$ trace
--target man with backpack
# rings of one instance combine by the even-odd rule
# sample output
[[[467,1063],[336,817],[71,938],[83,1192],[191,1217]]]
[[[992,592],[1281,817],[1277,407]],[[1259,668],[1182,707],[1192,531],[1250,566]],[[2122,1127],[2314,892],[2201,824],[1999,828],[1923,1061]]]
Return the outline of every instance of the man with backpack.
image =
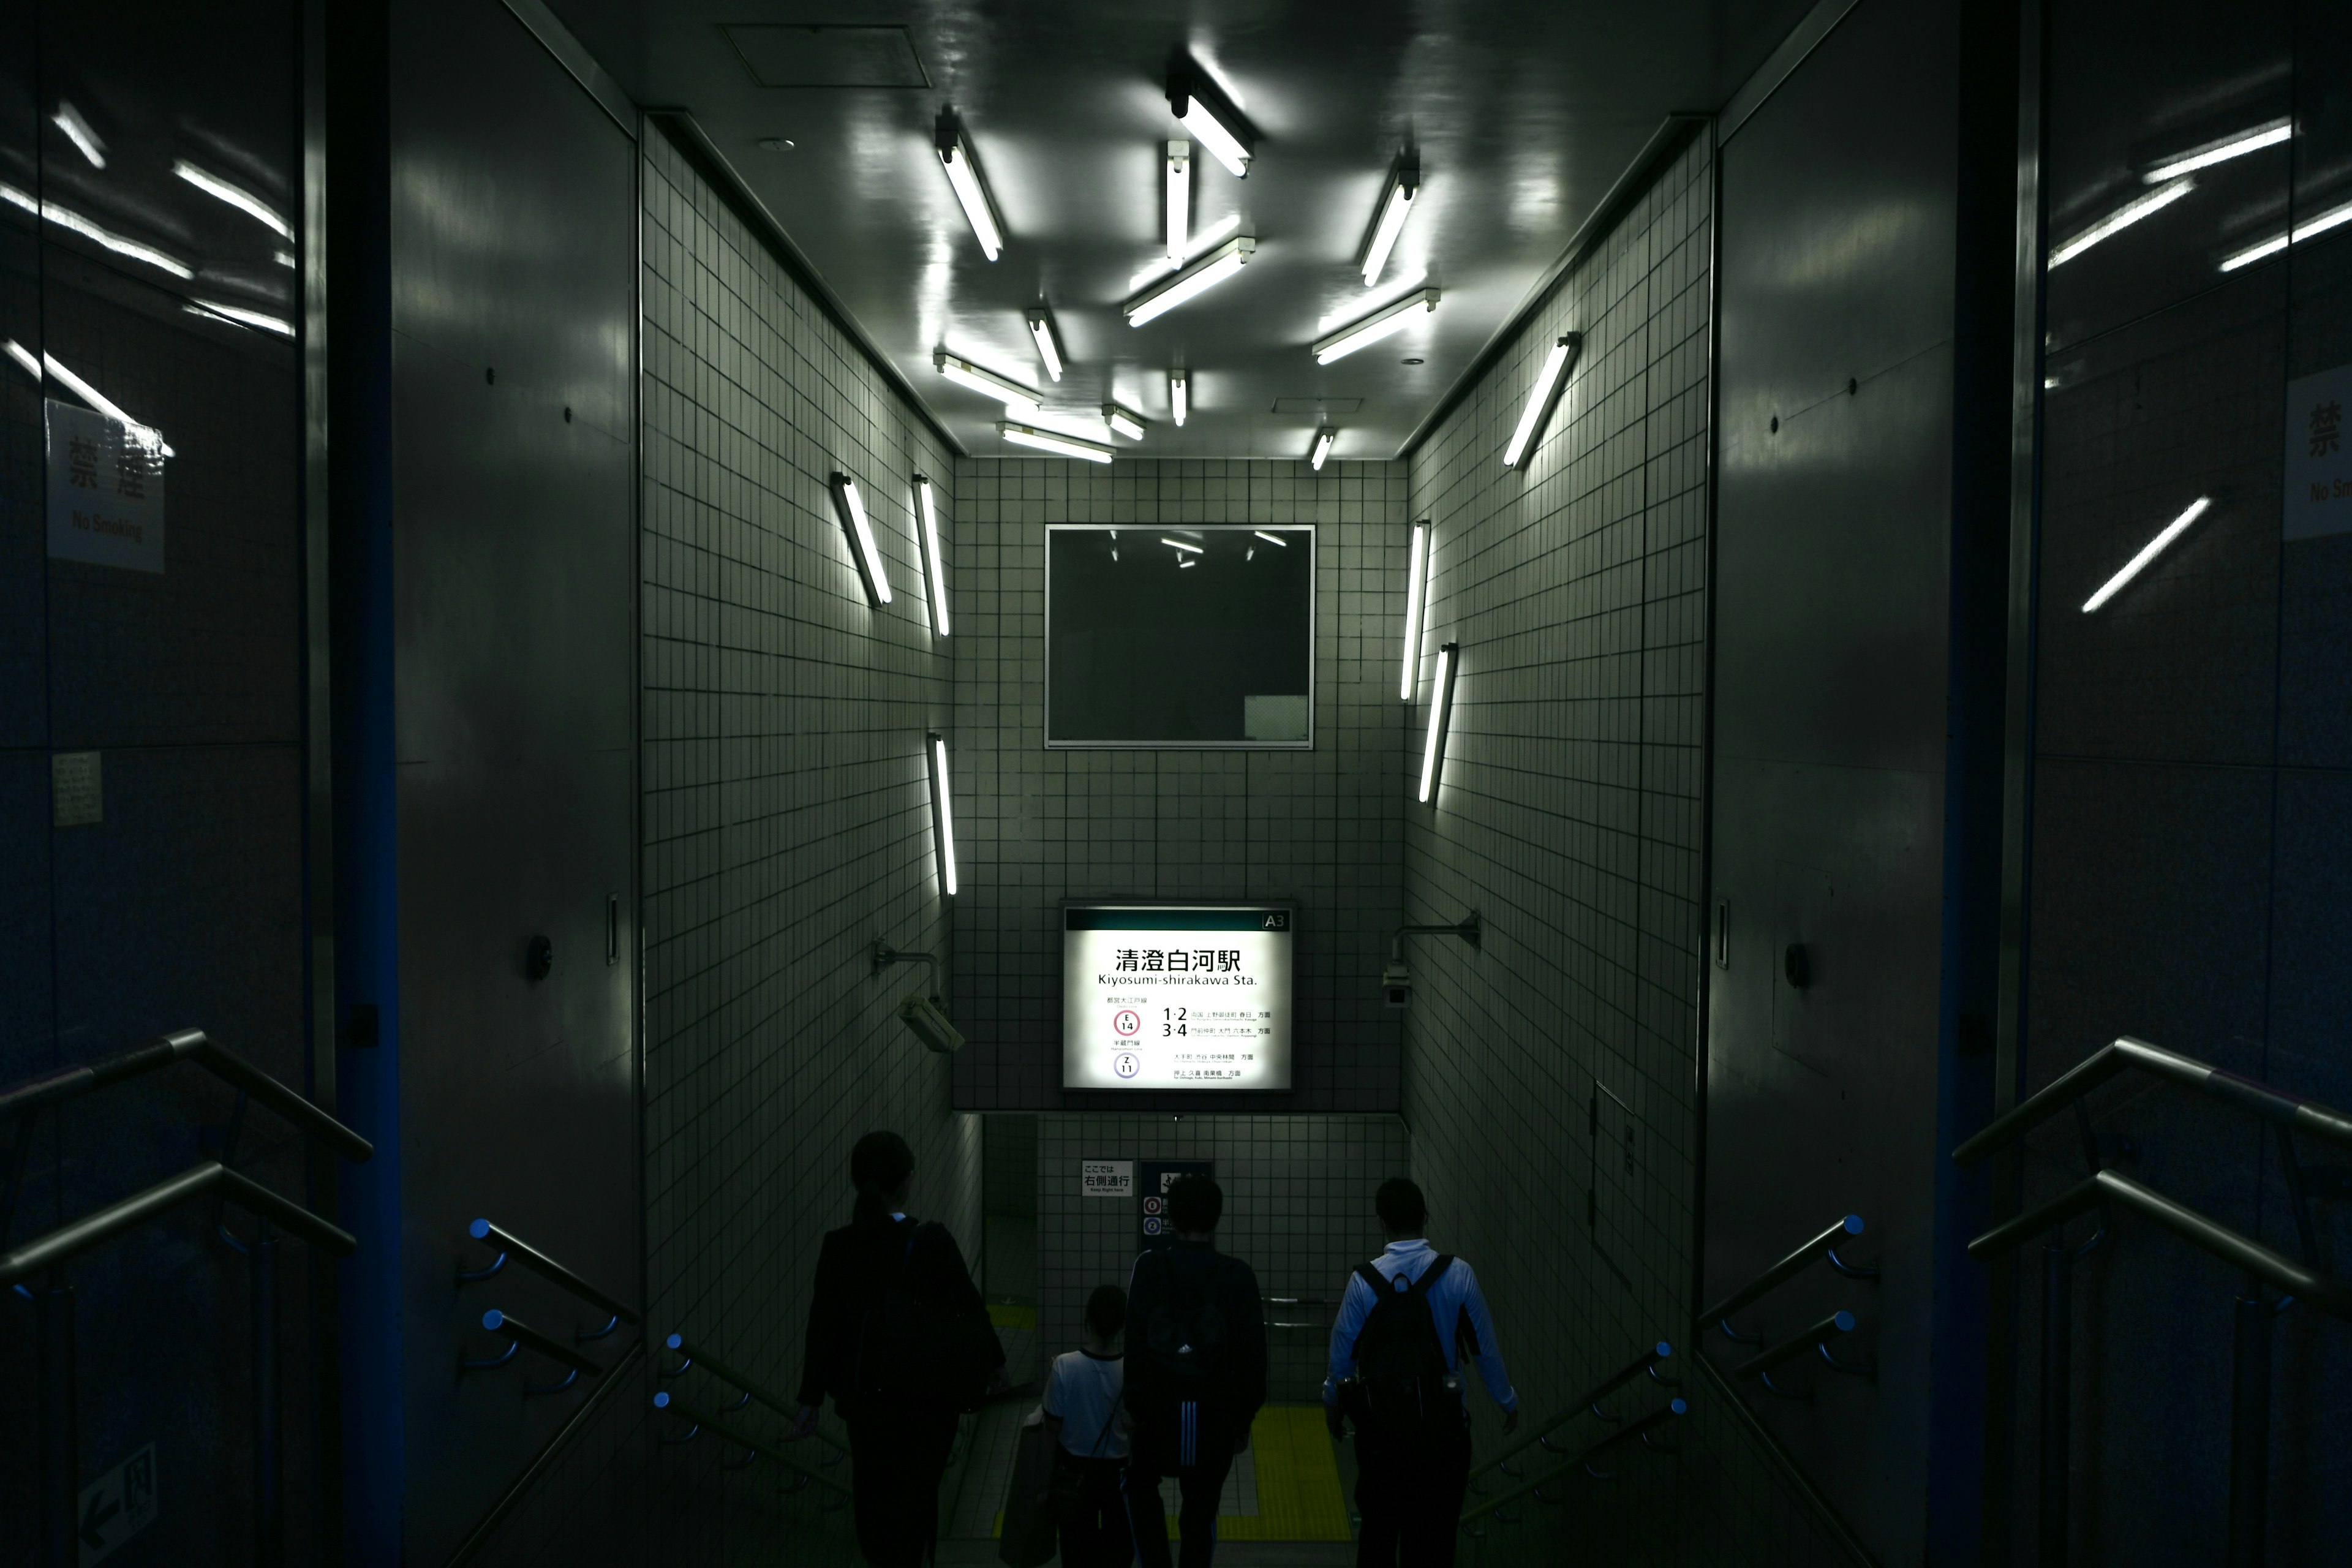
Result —
[[[1218,1501],[1234,1457],[1247,1447],[1251,1425],[1265,1399],[1267,1378],[1266,1340],[1258,1280],[1247,1263],[1217,1252],[1213,1242],[1224,1204],[1221,1187],[1206,1175],[1178,1178],[1166,1195],[1174,1242],[1141,1255],[1128,1287],[1127,1420],[1132,1428],[1132,1458],[1127,1482],[1128,1505],[1141,1568],[1171,1568],[1166,1519],[1158,1489],[1162,1477],[1175,1476],[1181,1490],[1181,1568],[1206,1568],[1213,1557]]]
[[[1486,1302],[1468,1263],[1433,1251],[1425,1238],[1427,1214],[1423,1192],[1410,1180],[1391,1179],[1379,1188],[1375,1203],[1388,1243],[1383,1254],[1350,1275],[1334,1327],[1325,1394],[1328,1424],[1336,1438],[1348,1420],[1356,1425],[1358,1458],[1359,1568],[1452,1568],[1467,1479],[1470,1447],[1466,1398],[1458,1362],[1465,1352],[1475,1360],[1486,1392],[1506,1413],[1505,1432],[1517,1427],[1519,1403],[1506,1373]]]

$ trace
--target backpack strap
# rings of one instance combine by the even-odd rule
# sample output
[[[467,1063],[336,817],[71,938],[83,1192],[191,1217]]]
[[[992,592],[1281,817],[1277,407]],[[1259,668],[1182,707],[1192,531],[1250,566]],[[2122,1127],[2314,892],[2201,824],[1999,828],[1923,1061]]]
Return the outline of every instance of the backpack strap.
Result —
[[[1430,1290],[1454,1260],[1452,1255],[1439,1255],[1413,1285],[1411,1293],[1415,1299],[1425,1300]]]
[[[1376,1297],[1387,1294],[1390,1289],[1388,1279],[1381,1274],[1372,1263],[1367,1262],[1358,1266],[1354,1271],[1357,1276],[1364,1280],[1374,1292]]]

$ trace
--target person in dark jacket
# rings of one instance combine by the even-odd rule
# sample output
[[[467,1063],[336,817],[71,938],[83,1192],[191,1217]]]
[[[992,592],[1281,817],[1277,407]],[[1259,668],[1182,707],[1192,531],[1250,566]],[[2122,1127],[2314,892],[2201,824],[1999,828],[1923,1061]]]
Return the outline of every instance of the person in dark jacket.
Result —
[[[1213,1234],[1224,1206],[1222,1190],[1213,1179],[1199,1175],[1179,1178],[1167,1194],[1174,1243],[1142,1254],[1131,1273],[1128,1308],[1128,1416],[1134,1429],[1127,1499],[1141,1568],[1171,1568],[1166,1519],[1158,1489],[1162,1477],[1177,1477],[1181,1494],[1181,1568],[1206,1568],[1213,1557],[1218,1501],[1234,1458],[1247,1447],[1252,1423],[1267,1396],[1267,1349],[1259,1284],[1249,1265],[1215,1250]]]
[[[857,1194],[852,1223],[825,1236],[816,1271],[798,1415],[790,1436],[795,1441],[814,1432],[822,1402],[829,1394],[849,1430],[857,1543],[872,1568],[919,1568],[936,1543],[938,1494],[959,1415],[952,1405],[911,1401],[878,1391],[861,1360],[869,1319],[878,1314],[886,1289],[895,1284],[987,1326],[986,1310],[952,1236],[942,1225],[914,1222],[906,1212],[915,1161],[907,1142],[893,1131],[867,1133],[853,1149],[850,1172]],[[997,1346],[991,1390],[1004,1388],[1003,1352]],[[983,1342],[995,1346],[992,1328]]]

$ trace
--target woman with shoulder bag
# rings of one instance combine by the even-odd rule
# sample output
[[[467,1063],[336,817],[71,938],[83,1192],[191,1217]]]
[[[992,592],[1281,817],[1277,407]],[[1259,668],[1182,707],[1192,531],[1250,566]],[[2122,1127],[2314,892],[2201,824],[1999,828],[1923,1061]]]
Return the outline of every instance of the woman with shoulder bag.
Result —
[[[1060,1525],[1061,1559],[1066,1568],[1128,1568],[1135,1553],[1121,1486],[1129,1447],[1120,1418],[1124,1394],[1124,1366],[1119,1346],[1125,1319],[1126,1293],[1117,1285],[1104,1285],[1093,1291],[1087,1307],[1084,1348],[1055,1358],[1043,1401],[1046,1434],[1055,1443],[1055,1467],[1051,1491]]]
[[[894,1132],[877,1131],[863,1137],[852,1150],[850,1174],[857,1194],[852,1223],[825,1236],[816,1271],[794,1441],[814,1432],[821,1402],[830,1394],[849,1430],[856,1533],[860,1550],[872,1568],[919,1568],[936,1543],[938,1494],[961,1411],[1005,1386],[1003,1352],[953,1236],[937,1223],[917,1223],[906,1214],[915,1161],[907,1142]]]

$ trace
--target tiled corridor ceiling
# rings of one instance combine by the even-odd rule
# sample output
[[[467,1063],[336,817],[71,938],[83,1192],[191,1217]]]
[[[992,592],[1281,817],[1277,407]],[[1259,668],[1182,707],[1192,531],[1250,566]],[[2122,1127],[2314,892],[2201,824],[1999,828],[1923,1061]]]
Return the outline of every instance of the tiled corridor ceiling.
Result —
[[[1038,391],[1043,412],[1012,417],[1139,456],[1305,457],[1320,422],[1336,426],[1339,458],[1390,458],[1475,359],[1670,111],[1716,108],[1805,11],[1804,0],[1554,0],[1550,3],[1276,5],[1261,0],[1205,0],[1189,6],[1064,0],[984,6],[962,0],[828,6],[556,0],[553,8],[641,104],[686,108],[940,420],[975,455],[1018,454],[998,434],[1004,406],[941,375],[940,351]],[[1163,224],[1167,142],[1192,141],[1190,227],[1196,257],[1236,232],[1256,241],[1241,272],[1144,325],[1130,327],[1121,306],[1170,273]],[[1246,178],[1237,178],[1174,118],[1168,79],[1174,60],[1192,60],[1255,134]],[[1002,255],[987,260],[934,148],[938,119],[952,107],[1003,220]],[[1417,154],[1421,184],[1391,257],[1369,289],[1359,260],[1400,153]],[[1312,345],[1389,304],[1434,289],[1438,302],[1391,337],[1324,365]],[[1026,313],[1046,308],[1066,368],[1048,376]],[[1106,428],[1107,401],[1143,416],[1139,443]],[[1190,416],[1181,430],[1171,421],[1170,372],[1189,373]]]

